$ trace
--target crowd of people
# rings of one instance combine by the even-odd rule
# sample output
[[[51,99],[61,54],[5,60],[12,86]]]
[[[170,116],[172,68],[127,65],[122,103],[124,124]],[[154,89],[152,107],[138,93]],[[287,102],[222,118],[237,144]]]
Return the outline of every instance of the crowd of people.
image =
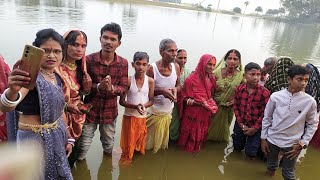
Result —
[[[29,73],[20,69],[21,60],[17,61],[11,71],[0,55],[0,91],[1,95],[0,108],[0,141],[14,141],[18,146],[25,141],[32,142],[43,149],[41,179],[72,179],[71,169],[76,161],[85,159],[94,137],[96,129],[99,127],[101,142],[104,154],[112,155],[116,123],[118,115],[118,104],[125,107],[122,122],[120,145],[122,150],[121,163],[131,163],[135,152],[145,153],[145,149],[156,153],[162,149],[167,149],[170,140],[187,152],[196,153],[200,151],[203,143],[209,140],[220,142],[232,141],[234,150],[243,152],[251,160],[262,154],[266,157],[267,165],[266,175],[273,176],[279,164],[279,153],[283,152],[282,163],[282,174],[285,179],[295,179],[294,169],[297,158],[301,151],[311,144],[320,150],[320,131],[318,127],[320,104],[320,77],[318,69],[311,64],[295,65],[290,58],[278,58],[272,57],[265,60],[263,69],[257,63],[251,62],[243,66],[240,51],[232,49],[219,61],[211,54],[202,55],[194,71],[188,70],[185,65],[187,61],[187,51],[183,49],[178,50],[176,42],[171,39],[164,39],[160,42],[159,49],[161,59],[149,65],[149,55],[145,52],[139,51],[134,54],[131,65],[135,73],[128,77],[128,61],[116,53],[116,49],[121,45],[122,31],[117,23],[109,23],[101,28],[100,35],[101,50],[86,56],[87,35],[81,30],[70,30],[62,36],[53,29],[44,29],[37,32],[33,45],[44,50],[35,89],[28,89],[23,87],[30,82]],[[235,121],[232,135],[230,135],[229,128],[235,116]]]

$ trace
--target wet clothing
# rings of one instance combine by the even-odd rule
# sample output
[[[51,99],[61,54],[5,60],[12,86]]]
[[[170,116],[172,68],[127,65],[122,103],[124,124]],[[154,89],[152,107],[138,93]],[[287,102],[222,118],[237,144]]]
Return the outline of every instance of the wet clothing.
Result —
[[[232,106],[227,106],[226,104],[229,98],[234,96],[235,90],[238,85],[243,81],[243,71],[241,63],[232,77],[230,76],[223,78],[221,72],[222,68],[226,67],[225,59],[222,59],[217,66],[213,72],[216,78],[217,90],[213,97],[218,106],[218,110],[214,116],[212,117],[210,126],[208,132],[208,140],[218,141],[222,141],[229,142],[230,132],[229,128],[233,119],[234,115]]]
[[[140,151],[143,155],[145,152],[145,147],[147,131],[146,122],[146,114],[141,115],[136,109],[132,109],[126,107],[125,110],[122,122],[120,145],[122,150],[124,158],[131,160],[133,156],[135,150]],[[131,78],[131,82],[129,90],[128,90],[126,98],[128,103],[136,105],[139,104],[146,104],[149,100],[149,77],[145,75],[143,84],[141,88],[137,88],[136,80],[134,74],[129,78]]]
[[[236,151],[241,151],[244,149],[245,154],[250,157],[256,157],[260,147],[261,137],[260,139],[261,133],[261,129],[257,130],[257,131],[254,135],[250,136],[244,134],[242,128],[240,127],[239,126],[237,122],[235,122],[234,125],[232,137],[233,142],[233,146]]]
[[[292,150],[292,147],[281,148],[269,142],[268,141],[269,152],[267,155],[267,169],[271,171],[276,171],[279,165],[279,154],[280,152],[284,154],[285,153]],[[295,167],[298,156],[297,157],[292,159],[287,157],[287,155],[284,155],[282,159],[282,175],[285,180],[295,180]]]
[[[311,64],[307,64],[306,66],[307,68],[310,72],[309,76],[309,80],[305,90],[305,92],[311,96],[316,100],[317,104],[317,110],[319,113],[320,107],[320,74],[318,70],[315,66]],[[310,145],[318,149],[320,149],[320,125],[319,123],[317,130],[314,135],[311,141],[310,140]]]
[[[35,142],[40,143],[43,149],[44,171],[43,175],[41,179],[49,180],[64,179],[68,180],[73,179],[67,159],[66,154],[65,148],[67,144],[68,140],[66,129],[66,127],[62,119],[62,116],[64,104],[64,96],[62,90],[62,84],[60,79],[57,75],[56,77],[58,84],[56,85],[46,81],[42,74],[39,74],[37,78],[36,84],[36,88],[38,92],[39,97],[41,124],[57,124],[56,128],[44,129],[40,132],[42,133],[37,133],[31,130],[18,130],[17,135],[17,140],[18,146],[26,140]],[[16,119],[10,119],[13,121]],[[24,99],[22,102],[26,100]]]
[[[155,154],[159,149],[167,149],[169,140],[169,128],[171,121],[172,116],[171,115],[174,104],[170,99],[166,98],[162,95],[158,95],[154,97],[154,102],[153,106],[148,109],[148,113],[146,122],[147,126],[147,138],[146,149],[152,149]],[[156,63],[152,63],[154,75],[155,89],[165,88],[170,89],[175,88],[177,79],[177,75],[174,63],[171,63],[171,75],[166,77],[161,74],[158,69]]]
[[[215,87],[215,79],[213,73],[209,74],[206,73],[206,67],[209,61],[216,58],[211,55],[206,54],[201,57],[195,71],[187,78],[183,87],[182,92],[182,97],[178,104],[179,104],[180,113],[181,117],[181,127],[178,145],[182,147],[189,152],[196,152],[200,151],[201,145],[202,143],[206,142],[207,138],[208,129],[210,121],[210,117],[218,110],[218,107],[212,98],[212,91]],[[199,103],[203,103],[203,106],[195,106],[184,103],[189,100],[189,98]]]
[[[254,92],[253,91],[250,95],[247,89],[247,85],[246,83],[239,85],[236,89],[233,107],[236,119],[236,122],[235,122],[232,136],[234,149],[240,151],[245,149],[245,154],[251,157],[255,157],[256,156],[260,146],[261,126],[262,121],[264,114],[264,110],[267,103],[269,99],[270,93],[267,89],[262,86],[258,84]],[[254,135],[250,136],[243,133],[243,129],[238,125],[242,123],[250,128],[254,128],[258,131]]]
[[[177,103],[175,103],[172,112],[172,119],[170,125],[170,129],[169,136],[170,134],[170,139],[175,141],[178,140],[180,128],[180,117]],[[182,87],[185,81],[189,76],[191,73],[191,71],[186,68],[183,68],[183,71],[181,72],[180,79],[180,84]],[[177,100],[179,101],[181,98],[181,93],[180,91],[177,95]]]
[[[141,153],[141,154],[145,154],[145,147],[147,131],[146,122],[146,118],[140,118],[133,116],[125,116],[124,114],[122,121],[121,137],[120,142],[120,146],[122,150],[122,152],[126,159],[132,159],[135,150],[136,151],[137,151]]]
[[[172,116],[171,117],[171,112],[165,113],[160,113],[160,112],[155,114],[149,113],[146,118],[147,119],[146,123],[147,127],[147,137],[145,149],[150,150],[152,149],[154,154],[155,153],[160,149],[168,149],[169,135],[169,128]],[[152,107],[149,108],[153,108],[153,105]]]
[[[118,107],[117,96],[118,96],[126,92],[128,88],[128,61],[115,53],[113,61],[108,65],[103,64],[101,58],[101,51],[94,53],[87,56],[87,61],[88,73],[92,79],[92,84],[91,93],[85,97],[85,103],[89,103],[93,106],[89,113],[87,114],[82,133],[80,140],[79,149],[79,155],[78,159],[84,159],[91,145],[94,134],[99,124],[100,138],[104,152],[111,154],[113,149],[114,142],[114,138],[116,123],[116,119],[118,115]],[[101,82],[108,74],[111,78],[112,82],[111,83],[114,88],[114,92],[99,92],[97,88],[97,84]]]

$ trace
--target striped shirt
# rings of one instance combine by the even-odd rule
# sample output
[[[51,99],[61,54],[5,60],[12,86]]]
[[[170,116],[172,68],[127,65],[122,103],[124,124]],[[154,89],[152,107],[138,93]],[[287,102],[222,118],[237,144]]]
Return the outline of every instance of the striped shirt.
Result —
[[[262,125],[261,139],[266,139],[273,144],[281,148],[290,147],[294,144],[299,143],[301,140],[304,144],[308,145],[316,130],[318,125],[317,106],[315,100],[309,95],[301,91],[293,94],[286,89],[273,93],[270,98],[265,110]]]

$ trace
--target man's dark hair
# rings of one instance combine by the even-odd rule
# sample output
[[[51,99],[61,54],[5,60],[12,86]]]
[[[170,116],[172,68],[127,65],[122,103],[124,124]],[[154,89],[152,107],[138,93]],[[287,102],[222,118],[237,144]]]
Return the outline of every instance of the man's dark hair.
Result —
[[[118,40],[120,41],[122,37],[122,33],[120,25],[116,23],[112,22],[107,24],[101,28],[100,34],[102,37],[103,32],[108,31],[112,32],[113,33],[118,35]]]
[[[244,69],[246,74],[247,71],[253,70],[251,69],[256,69],[261,71],[261,66],[260,68],[259,64],[252,62],[251,62],[247,64]]]
[[[43,29],[37,32],[36,34],[36,38],[32,44],[37,47],[39,47],[43,44],[48,40],[51,38],[55,41],[59,43],[62,49],[64,46],[64,40],[62,36],[57,32],[53,29],[51,28],[47,28],[49,29]]]
[[[299,65],[294,65],[290,67],[288,71],[288,75],[291,79],[295,77],[297,75],[309,75],[310,73],[310,72],[306,67]]]

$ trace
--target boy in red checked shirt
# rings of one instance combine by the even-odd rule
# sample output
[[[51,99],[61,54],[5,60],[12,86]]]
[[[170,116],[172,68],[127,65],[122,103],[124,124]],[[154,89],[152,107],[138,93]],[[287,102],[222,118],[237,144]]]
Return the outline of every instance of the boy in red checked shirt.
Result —
[[[233,145],[235,150],[240,151],[245,150],[245,154],[251,159],[255,158],[260,147],[260,140],[262,120],[264,115],[264,110],[267,103],[269,99],[270,93],[265,87],[259,85],[259,81],[261,76],[261,68],[257,63],[249,62],[245,67],[245,71],[244,76],[247,82],[239,85],[236,89],[233,108],[235,113],[236,121],[234,127],[232,136],[233,140]]]

